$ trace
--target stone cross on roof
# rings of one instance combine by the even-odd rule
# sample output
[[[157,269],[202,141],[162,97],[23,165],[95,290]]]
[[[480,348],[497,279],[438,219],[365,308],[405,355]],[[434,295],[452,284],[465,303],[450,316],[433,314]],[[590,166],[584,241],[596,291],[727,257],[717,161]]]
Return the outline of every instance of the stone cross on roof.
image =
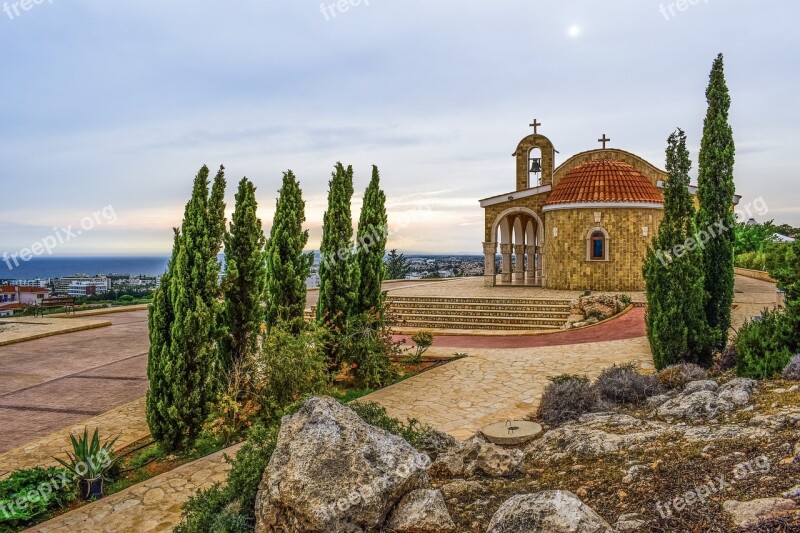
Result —
[[[538,134],[538,127],[542,125],[537,119],[534,119],[533,122],[528,126],[533,127],[534,131],[534,134]]]
[[[598,139],[598,142],[601,142],[603,146],[603,150],[604,149],[606,148],[606,143],[611,141],[611,140],[609,137],[608,139],[605,133],[604,133],[602,137],[603,138]]]

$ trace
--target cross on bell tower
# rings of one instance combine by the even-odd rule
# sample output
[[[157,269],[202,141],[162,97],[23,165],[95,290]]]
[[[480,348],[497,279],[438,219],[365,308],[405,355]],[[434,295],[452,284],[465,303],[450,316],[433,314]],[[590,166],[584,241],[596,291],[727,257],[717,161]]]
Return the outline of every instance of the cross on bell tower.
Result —
[[[605,133],[604,133],[602,137],[603,138],[598,139],[598,142],[602,143],[603,146],[602,147],[604,150],[606,147],[606,143],[611,141],[611,140],[609,137],[608,139]]]
[[[529,126],[533,128],[534,130],[534,134],[538,134],[538,127],[542,125],[537,119],[533,119],[533,124],[532,122]]]

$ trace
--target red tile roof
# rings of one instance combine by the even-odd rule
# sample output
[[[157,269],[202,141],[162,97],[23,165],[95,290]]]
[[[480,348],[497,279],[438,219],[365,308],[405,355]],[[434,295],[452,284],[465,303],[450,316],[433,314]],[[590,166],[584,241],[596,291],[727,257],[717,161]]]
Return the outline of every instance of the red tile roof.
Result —
[[[568,172],[554,188],[545,205],[576,203],[615,202],[634,203],[663,203],[663,195],[651,181],[627,163],[609,159],[599,159],[578,166]]]
[[[15,293],[19,292],[32,293],[48,292],[51,290],[48,288],[34,287],[26,287],[11,285],[0,285],[0,293]]]

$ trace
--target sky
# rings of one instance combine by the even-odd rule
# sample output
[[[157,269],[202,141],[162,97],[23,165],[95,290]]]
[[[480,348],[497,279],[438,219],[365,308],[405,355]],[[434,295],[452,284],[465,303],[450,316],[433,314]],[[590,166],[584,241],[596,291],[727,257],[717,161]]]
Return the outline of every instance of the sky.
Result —
[[[35,245],[42,255],[168,255],[195,174],[202,165],[227,167],[229,212],[238,181],[245,176],[255,182],[264,229],[269,231],[283,171],[293,169],[304,190],[310,250],[318,247],[330,173],[338,160],[355,168],[354,221],[374,163],[379,166],[388,204],[391,248],[428,253],[481,253],[483,214],[477,200],[515,189],[513,152],[535,116],[560,153],[557,164],[575,153],[599,147],[597,139],[605,132],[612,140],[609,146],[634,152],[663,169],[666,138],[677,126],[687,131],[695,171],[706,106],[704,93],[712,60],[722,52],[732,99],[731,120],[737,147],[735,180],[744,205],[761,197],[770,211],[759,219],[800,226],[800,189],[796,184],[800,81],[800,3],[790,0],[754,3],[741,0],[478,1],[366,0],[217,1],[189,0],[118,2],[83,0],[33,0],[0,2],[0,93],[0,149],[3,202],[0,211],[0,253],[12,254]]]

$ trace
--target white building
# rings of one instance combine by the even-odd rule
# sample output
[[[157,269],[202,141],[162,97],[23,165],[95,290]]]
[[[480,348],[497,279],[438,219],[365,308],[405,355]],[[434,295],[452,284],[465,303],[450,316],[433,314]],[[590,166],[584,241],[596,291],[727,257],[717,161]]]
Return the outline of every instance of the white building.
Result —
[[[25,287],[46,288],[50,280],[44,279],[38,279],[29,279],[11,280],[10,285]]]
[[[72,297],[79,297],[99,295],[108,292],[108,284],[103,281],[88,281],[82,280],[80,281],[72,281],[67,288],[67,294]]]

